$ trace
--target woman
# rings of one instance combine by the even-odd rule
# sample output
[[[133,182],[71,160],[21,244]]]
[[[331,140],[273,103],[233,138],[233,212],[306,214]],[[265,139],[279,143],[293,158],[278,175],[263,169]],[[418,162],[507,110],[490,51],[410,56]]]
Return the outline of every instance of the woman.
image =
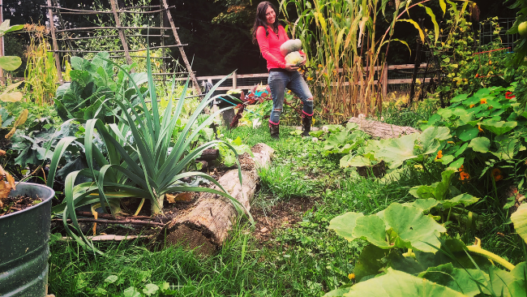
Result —
[[[297,70],[299,67],[285,62],[285,58],[280,51],[280,46],[289,39],[283,27],[279,23],[277,16],[277,9],[270,3],[265,1],[258,4],[256,16],[253,28],[253,42],[257,41],[259,45],[262,55],[267,61],[267,68],[269,72],[268,84],[270,88],[273,101],[273,109],[270,116],[269,124],[271,137],[279,139],[279,127],[280,115],[283,108],[284,96],[286,87],[297,95],[303,101],[303,115],[302,113],[303,136],[309,136],[312,121],[313,111],[313,96],[310,91],[306,82]],[[304,65],[306,61],[306,57],[304,53],[300,51],[303,61],[300,66]]]

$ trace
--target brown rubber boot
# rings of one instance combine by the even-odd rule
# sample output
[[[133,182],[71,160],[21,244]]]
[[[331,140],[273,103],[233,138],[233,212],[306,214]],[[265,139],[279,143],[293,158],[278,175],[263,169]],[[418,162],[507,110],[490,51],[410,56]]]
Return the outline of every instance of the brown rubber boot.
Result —
[[[308,116],[304,115],[304,116],[302,119],[302,125],[303,131],[302,136],[310,136],[309,133],[311,129],[312,121],[312,116]]]
[[[270,133],[271,137],[275,139],[279,139],[279,125],[277,125],[269,124],[270,129]]]

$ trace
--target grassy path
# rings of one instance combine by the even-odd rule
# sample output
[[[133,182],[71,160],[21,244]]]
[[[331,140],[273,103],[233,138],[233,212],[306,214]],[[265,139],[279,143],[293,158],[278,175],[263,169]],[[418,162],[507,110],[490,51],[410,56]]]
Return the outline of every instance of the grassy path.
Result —
[[[363,245],[358,242],[349,243],[327,230],[328,222],[334,217],[348,211],[371,213],[384,209],[393,201],[402,202],[411,199],[407,191],[411,186],[428,183],[427,177],[416,173],[397,183],[385,185],[374,179],[352,178],[349,172],[338,167],[339,158],[322,155],[321,143],[290,135],[288,129],[282,129],[280,141],[271,141],[267,126],[256,129],[243,127],[230,131],[222,131],[226,137],[233,139],[239,137],[250,146],[260,142],[265,142],[277,151],[271,167],[260,172],[262,186],[254,201],[254,212],[258,223],[255,229],[243,224],[232,232],[232,237],[217,255],[207,258],[201,258],[180,248],[169,248],[156,252],[149,251],[149,245],[138,242],[106,243],[100,245],[106,252],[106,257],[96,257],[83,251],[74,243],[55,242],[51,244],[50,291],[58,296],[321,296],[326,292],[350,282],[348,276],[353,270],[357,256]]]

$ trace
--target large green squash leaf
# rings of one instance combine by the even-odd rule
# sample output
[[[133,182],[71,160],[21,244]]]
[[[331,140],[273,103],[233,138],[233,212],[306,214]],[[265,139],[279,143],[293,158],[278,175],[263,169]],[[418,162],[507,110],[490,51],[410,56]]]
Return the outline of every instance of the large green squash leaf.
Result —
[[[440,201],[444,200],[448,196],[450,189],[450,184],[453,177],[456,171],[452,168],[449,168],[442,172],[442,178],[441,182],[434,183],[429,186],[427,185],[417,186],[410,189],[409,193],[413,195],[414,197],[422,199],[434,198]]]
[[[466,296],[474,296],[480,293],[477,283],[473,279],[481,283],[485,283],[489,278],[480,270],[474,269],[464,269],[456,268],[450,263],[431,268],[429,268],[418,276],[430,281],[444,286],[464,294]]]
[[[497,135],[501,135],[510,131],[516,127],[518,122],[493,121],[492,119],[489,119],[482,122],[482,126],[484,130],[488,130],[493,133]]]
[[[388,249],[393,248],[386,240],[386,226],[383,220],[379,216],[375,215],[370,215],[357,218],[355,227],[352,233],[354,238],[360,238],[366,240],[372,244],[376,246],[384,249]]]
[[[356,264],[354,271],[356,281],[360,282],[363,277],[379,274],[381,268],[385,267],[385,262],[384,264],[383,258],[385,258],[387,251],[378,247],[374,245],[367,245],[362,251]]]
[[[22,61],[19,57],[15,56],[3,56],[5,57],[0,57],[0,68],[1,68],[7,71],[13,71],[17,69],[21,66],[22,62]]]
[[[404,205],[413,206],[420,209],[424,212],[428,212],[433,208],[440,204],[439,203],[436,199],[430,198],[428,199],[418,199],[411,203],[406,203],[402,205]]]
[[[337,234],[337,235],[341,236],[350,241],[354,240],[356,238],[352,234],[352,232],[355,227],[357,219],[364,216],[362,213],[349,212],[334,218],[331,220],[328,229],[334,230]]]
[[[364,282],[361,282],[353,286],[350,291],[343,296],[350,297],[384,297],[419,296],[442,297],[460,297],[465,295],[446,287],[421,278],[416,277],[409,274],[388,268],[388,272],[382,276],[370,279]]]
[[[513,222],[515,230],[522,239],[527,243],[527,204],[522,204],[511,216],[511,221]]]
[[[466,207],[467,206],[471,205],[479,201],[479,198],[477,198],[471,195],[465,193],[457,196],[451,199],[442,201],[442,204],[445,209],[448,209],[456,206],[461,204]]]
[[[416,132],[414,134],[403,136],[399,138],[395,139],[390,139],[384,142],[384,146],[376,153],[376,158],[385,160],[388,163],[390,168],[394,168],[398,167],[403,164],[403,162],[410,159],[417,158],[417,157],[414,153],[415,142],[419,136]]]
[[[449,128],[445,127],[440,127],[434,126],[428,128],[419,136],[419,140],[422,147],[422,154],[429,154],[437,152],[439,150],[441,143],[439,142],[451,138],[450,132]]]
[[[411,206],[404,206],[397,203],[392,203],[384,212],[384,220],[388,228],[390,228],[396,233],[395,246],[401,248],[413,248],[421,251],[434,253],[438,250],[431,246],[440,247],[441,244],[438,238],[440,234],[446,232],[446,228],[440,225],[430,217],[424,215],[421,209]]]

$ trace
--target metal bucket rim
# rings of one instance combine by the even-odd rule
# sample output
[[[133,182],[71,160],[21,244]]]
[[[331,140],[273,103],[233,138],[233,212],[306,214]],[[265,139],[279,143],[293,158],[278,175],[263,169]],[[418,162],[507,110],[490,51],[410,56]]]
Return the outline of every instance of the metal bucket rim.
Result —
[[[31,210],[36,209],[45,205],[48,200],[52,199],[55,195],[55,191],[51,188],[45,185],[33,183],[21,182],[19,182],[15,184],[18,185],[27,185],[35,187],[39,187],[44,188],[51,191],[51,195],[47,197],[38,197],[43,199],[43,201],[42,202],[38,204],[20,211],[14,212],[10,214],[1,216],[0,221],[5,218],[18,215]]]

